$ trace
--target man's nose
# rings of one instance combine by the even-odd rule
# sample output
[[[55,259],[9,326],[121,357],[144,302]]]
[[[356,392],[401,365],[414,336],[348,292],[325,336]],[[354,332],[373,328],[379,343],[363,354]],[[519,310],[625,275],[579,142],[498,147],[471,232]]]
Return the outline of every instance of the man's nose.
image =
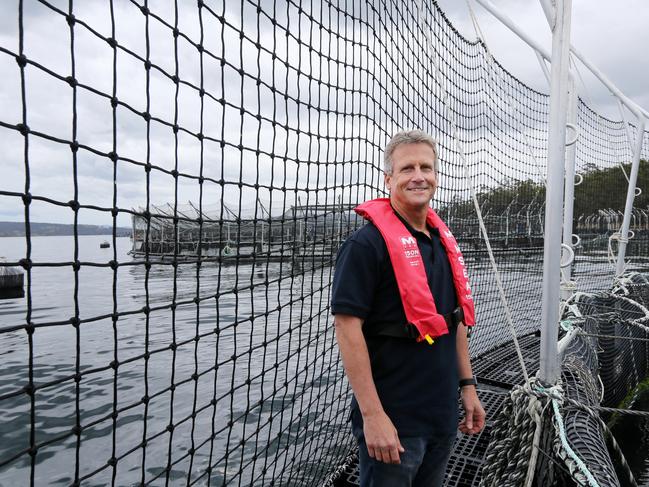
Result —
[[[424,178],[423,176],[423,172],[420,167],[415,167],[413,175],[413,179],[419,181],[423,180]]]

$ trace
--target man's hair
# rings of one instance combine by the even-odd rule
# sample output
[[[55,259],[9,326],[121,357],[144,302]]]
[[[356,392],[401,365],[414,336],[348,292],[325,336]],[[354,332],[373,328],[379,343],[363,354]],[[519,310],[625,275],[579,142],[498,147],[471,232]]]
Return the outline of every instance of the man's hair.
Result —
[[[386,174],[392,174],[393,165],[392,156],[397,147],[404,144],[424,143],[428,145],[432,148],[435,155],[435,160],[434,167],[436,174],[438,171],[438,161],[437,144],[436,140],[425,132],[417,129],[415,130],[402,131],[395,133],[387,145],[384,154],[384,170]]]

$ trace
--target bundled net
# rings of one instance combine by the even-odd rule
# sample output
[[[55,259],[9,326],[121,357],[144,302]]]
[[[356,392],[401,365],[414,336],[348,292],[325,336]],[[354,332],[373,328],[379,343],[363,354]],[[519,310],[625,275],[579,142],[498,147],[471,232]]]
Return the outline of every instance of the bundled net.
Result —
[[[474,185],[521,338],[539,328],[543,214],[549,98],[523,84],[490,57],[482,44],[468,41],[456,32],[433,2],[420,8],[416,2],[307,1],[121,2],[39,0],[6,4],[0,47],[3,105],[0,134],[7,174],[0,183],[0,206],[8,219],[23,221],[23,236],[4,240],[2,268],[21,268],[25,277],[25,298],[3,302],[0,338],[5,355],[0,373],[0,475],[11,485],[54,483],[81,485],[317,485],[351,452],[352,443],[347,424],[349,391],[338,356],[329,308],[330,281],[339,243],[362,223],[351,210],[357,203],[385,194],[381,164],[383,147],[397,129],[417,127],[438,137],[440,145],[440,184],[434,204],[462,245],[472,279],[480,324],[470,344],[475,358],[510,341],[494,280],[469,196]],[[625,194],[625,179],[618,166],[631,160],[624,124],[604,119],[579,103],[578,171],[585,177],[577,192],[576,231],[583,234],[574,275],[592,290],[608,288],[615,272],[608,263],[608,241],[620,224],[618,200],[595,201],[595,194]],[[629,257],[646,255],[648,224],[646,195],[639,196]],[[70,224],[72,237],[40,237],[38,224],[46,220]],[[109,249],[99,253],[97,240],[84,235],[83,224],[106,225]],[[646,162],[637,185],[648,186]]]

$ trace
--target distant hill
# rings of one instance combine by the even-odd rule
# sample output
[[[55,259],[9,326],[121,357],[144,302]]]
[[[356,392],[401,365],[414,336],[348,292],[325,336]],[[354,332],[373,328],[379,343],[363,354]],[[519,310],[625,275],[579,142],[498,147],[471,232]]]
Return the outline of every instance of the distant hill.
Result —
[[[30,222],[31,236],[69,236],[74,235],[74,226],[70,224],[38,223]],[[0,237],[19,237],[25,235],[25,226],[23,222],[0,222]],[[105,226],[81,224],[77,226],[77,235],[112,235],[113,230],[112,226]],[[131,236],[131,229],[124,227],[117,227],[116,231],[118,237]]]

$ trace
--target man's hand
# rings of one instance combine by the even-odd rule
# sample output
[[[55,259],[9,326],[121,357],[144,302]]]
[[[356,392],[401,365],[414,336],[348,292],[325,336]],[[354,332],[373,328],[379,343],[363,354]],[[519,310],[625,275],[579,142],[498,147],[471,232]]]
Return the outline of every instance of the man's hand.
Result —
[[[397,431],[392,422],[383,410],[372,414],[367,414],[363,416],[363,427],[365,440],[369,456],[381,462],[395,464],[400,464],[400,458],[399,454],[405,451],[399,440]]]
[[[477,395],[475,386],[466,386],[461,389],[461,395],[465,416],[459,424],[459,430],[465,434],[477,434],[484,428],[486,415]]]
[[[362,331],[362,320],[356,317],[342,314],[337,314],[335,319],[336,335],[344,367],[355,396],[358,402],[360,411],[363,417],[365,440],[369,456],[384,463],[400,463],[399,453],[405,451],[400,443],[397,431],[392,422],[383,410],[372,376],[370,362],[366,344]]]

